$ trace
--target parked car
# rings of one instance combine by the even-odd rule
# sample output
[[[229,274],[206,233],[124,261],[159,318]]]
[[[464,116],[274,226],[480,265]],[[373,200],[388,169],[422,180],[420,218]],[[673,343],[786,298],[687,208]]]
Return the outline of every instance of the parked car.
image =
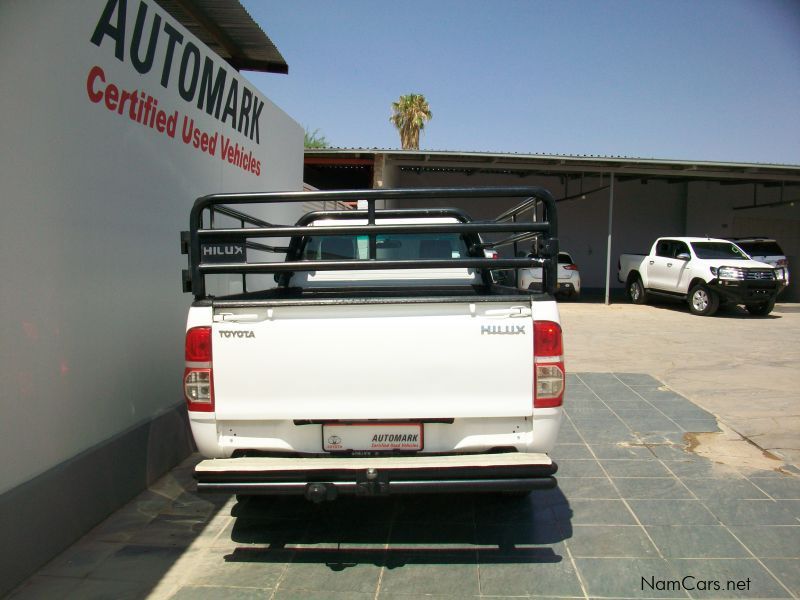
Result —
[[[657,238],[648,255],[622,254],[618,262],[618,280],[625,285],[630,300],[637,304],[644,304],[650,295],[656,295],[687,300],[691,313],[699,315],[711,315],[716,311],[722,301],[735,304],[743,304],[752,315],[766,315],[772,311],[777,294],[785,287],[785,282],[778,279],[776,270],[771,265],[753,260],[740,248],[729,240],[709,238],[685,237]]]
[[[581,287],[581,279],[579,269],[568,252],[559,252],[558,257],[558,267],[556,296],[562,298],[576,298],[580,295]],[[518,288],[534,291],[541,291],[542,281],[542,267],[534,267],[530,268],[520,269],[518,275],[519,280]]]
[[[376,209],[375,203],[388,199],[433,200],[471,198],[488,201],[509,196],[509,188],[383,190],[298,193],[220,194],[197,199],[191,214],[191,230],[183,233],[183,251],[189,254],[189,268],[184,274],[184,290],[195,296],[186,322],[184,390],[193,437],[204,460],[194,468],[199,491],[256,495],[296,494],[318,503],[344,494],[373,496],[441,492],[523,492],[554,487],[557,466],[550,457],[561,422],[565,380],[562,335],[557,304],[552,296],[556,280],[557,233],[554,224],[527,220],[475,222],[457,208]],[[347,201],[367,198],[368,210],[326,210],[309,213],[291,226],[274,225],[236,210],[254,205],[263,210],[283,202]],[[517,269],[535,264],[545,268],[545,290],[539,295],[495,284],[492,269]],[[248,279],[242,293],[216,297],[205,290],[207,275],[248,275],[274,272],[278,287],[258,288]],[[541,258],[490,258],[483,252],[530,232],[541,232],[545,249]],[[514,195],[525,199],[514,214],[530,213],[530,197],[540,199],[555,224],[556,203],[551,194],[540,188],[514,188]],[[211,210],[237,215],[242,228],[206,229],[205,213]],[[480,237],[486,231],[504,232],[511,237],[490,244]],[[288,246],[268,246],[270,238],[288,238]],[[283,252],[285,261],[266,252]]]
[[[775,239],[764,237],[748,237],[746,238],[734,238],[731,240],[741,248],[754,260],[768,264],[776,268],[777,277],[783,280],[787,286],[789,282],[789,270],[787,257]]]

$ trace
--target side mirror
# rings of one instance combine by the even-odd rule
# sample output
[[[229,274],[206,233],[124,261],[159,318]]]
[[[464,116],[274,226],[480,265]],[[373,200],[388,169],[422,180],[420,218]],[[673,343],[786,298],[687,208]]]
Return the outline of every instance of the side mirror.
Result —
[[[688,253],[682,252],[683,253],[679,253],[676,257],[677,259],[685,261],[689,261],[691,257]]]

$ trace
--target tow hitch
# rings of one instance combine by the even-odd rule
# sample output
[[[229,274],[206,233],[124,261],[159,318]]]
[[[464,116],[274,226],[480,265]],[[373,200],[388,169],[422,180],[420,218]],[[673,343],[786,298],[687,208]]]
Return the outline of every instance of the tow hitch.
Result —
[[[317,504],[327,501],[334,501],[338,496],[338,491],[335,485],[330,483],[310,483],[306,485],[305,494],[305,498],[310,501]]]

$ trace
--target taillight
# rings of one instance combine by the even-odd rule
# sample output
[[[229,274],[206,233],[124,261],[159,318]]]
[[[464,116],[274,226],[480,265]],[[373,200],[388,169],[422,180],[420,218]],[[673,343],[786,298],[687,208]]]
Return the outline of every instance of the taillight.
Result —
[[[187,330],[185,342],[185,357],[186,365],[183,381],[184,395],[189,411],[198,412],[214,412],[214,400],[211,331],[211,327],[195,327]]]
[[[565,386],[562,331],[559,324],[551,321],[534,321],[534,408],[558,407],[562,405]]]
[[[551,321],[535,321],[534,326],[534,354],[538,362],[541,359],[549,359],[554,356],[553,360],[562,360],[563,351],[562,334],[561,328],[559,324]]]
[[[211,347],[211,327],[195,327],[188,330],[186,334],[185,345],[185,360],[188,362],[211,362],[212,358]]]
[[[567,265],[563,265],[563,267],[565,270],[576,271],[578,270],[578,266],[575,264],[565,264]]]
[[[491,249],[484,249],[484,254],[485,258],[494,259],[499,259],[500,257],[499,253],[495,250]]]

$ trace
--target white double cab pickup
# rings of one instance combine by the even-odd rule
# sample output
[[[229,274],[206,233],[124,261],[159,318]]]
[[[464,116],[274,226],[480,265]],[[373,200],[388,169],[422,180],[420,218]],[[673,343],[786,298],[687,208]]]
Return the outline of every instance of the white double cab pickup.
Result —
[[[199,452],[206,458],[194,469],[199,491],[226,491],[242,495],[297,494],[318,502],[346,494],[372,495],[472,491],[526,491],[555,487],[556,464],[549,458],[561,423],[565,380],[561,325],[553,296],[558,251],[555,201],[541,188],[472,188],[240,194],[220,194],[199,199],[192,210],[190,231],[182,236],[190,267],[184,274],[184,289],[196,296],[187,321],[184,390],[192,432]],[[518,197],[522,203],[491,221],[473,221],[459,209],[376,209],[376,203],[428,200],[441,206],[443,199],[492,199]],[[247,215],[247,205],[287,202],[353,202],[366,199],[367,209],[313,211],[291,225],[276,225]],[[492,270],[533,267],[544,268],[544,292],[534,293],[496,284]],[[206,293],[206,276],[214,274],[249,276],[245,292],[215,298]],[[538,239],[540,258],[491,258],[501,246]],[[211,228],[210,210],[241,220],[240,228]],[[251,291],[253,274],[273,274],[278,286]],[[525,217],[537,203],[544,206],[544,222]],[[288,247],[269,246],[269,238],[289,239]]]
[[[767,264],[753,260],[733,242],[723,239],[692,237],[666,237],[655,240],[649,255],[622,254],[618,263],[618,278],[621,283],[625,283],[628,296],[633,303],[644,304],[651,295],[672,297],[688,301],[690,312],[699,315],[712,315],[722,303],[741,304],[753,315],[768,315],[774,307],[777,295],[787,285],[783,270],[778,270]]]

